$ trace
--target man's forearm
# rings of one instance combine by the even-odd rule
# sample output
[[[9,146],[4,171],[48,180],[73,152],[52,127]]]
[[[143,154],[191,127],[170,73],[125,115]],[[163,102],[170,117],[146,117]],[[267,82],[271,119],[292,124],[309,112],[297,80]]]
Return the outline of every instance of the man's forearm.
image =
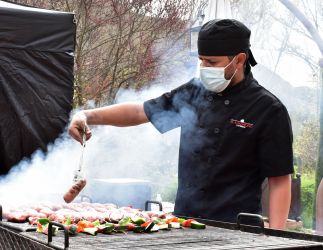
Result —
[[[137,125],[148,122],[148,118],[145,114],[142,103],[124,103],[118,104],[95,109],[87,110],[83,111],[87,119],[87,125],[110,125],[122,127],[125,126],[132,126]]]
[[[269,190],[269,224],[270,228],[277,229],[285,229],[286,220],[288,219],[288,215],[290,207],[291,197],[291,175],[285,175],[287,176],[271,177],[268,178]]]

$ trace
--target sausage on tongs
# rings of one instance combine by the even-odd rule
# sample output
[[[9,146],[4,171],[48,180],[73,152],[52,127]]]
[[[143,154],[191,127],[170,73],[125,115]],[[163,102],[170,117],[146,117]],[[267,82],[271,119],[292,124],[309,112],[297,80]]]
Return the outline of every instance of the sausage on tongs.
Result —
[[[86,138],[85,127],[82,139],[82,149],[81,156],[78,168],[75,172],[73,180],[74,184],[64,196],[63,199],[64,197],[65,202],[69,203],[73,201],[76,197],[82,190],[85,186],[86,185],[86,181],[84,175],[82,171],[83,159],[84,150],[86,143]]]

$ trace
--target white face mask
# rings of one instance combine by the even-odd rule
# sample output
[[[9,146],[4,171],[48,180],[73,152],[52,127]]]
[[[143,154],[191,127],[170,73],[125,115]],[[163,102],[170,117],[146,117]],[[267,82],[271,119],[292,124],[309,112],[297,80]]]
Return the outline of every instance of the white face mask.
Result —
[[[237,71],[237,68],[234,73],[230,79],[225,79],[225,68],[229,66],[233,61],[234,59],[225,67],[200,67],[200,79],[203,85],[206,89],[214,92],[219,93],[225,90],[228,86]]]

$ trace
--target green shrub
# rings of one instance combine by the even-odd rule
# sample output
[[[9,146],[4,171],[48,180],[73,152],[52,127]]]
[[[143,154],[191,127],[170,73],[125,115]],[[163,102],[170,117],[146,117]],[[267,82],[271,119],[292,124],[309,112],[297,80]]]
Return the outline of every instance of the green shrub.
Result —
[[[313,171],[314,172],[309,172],[301,176],[301,200],[302,216],[302,220],[305,228],[312,228],[313,214],[314,199],[315,193],[314,194],[315,186],[315,172]]]

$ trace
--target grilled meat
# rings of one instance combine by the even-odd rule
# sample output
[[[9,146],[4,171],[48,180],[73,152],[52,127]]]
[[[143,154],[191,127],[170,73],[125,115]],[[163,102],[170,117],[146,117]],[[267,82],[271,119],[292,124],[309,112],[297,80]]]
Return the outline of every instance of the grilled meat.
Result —
[[[72,202],[85,186],[86,184],[86,180],[84,179],[76,182],[64,196],[63,199],[64,197],[65,202],[69,203]]]

